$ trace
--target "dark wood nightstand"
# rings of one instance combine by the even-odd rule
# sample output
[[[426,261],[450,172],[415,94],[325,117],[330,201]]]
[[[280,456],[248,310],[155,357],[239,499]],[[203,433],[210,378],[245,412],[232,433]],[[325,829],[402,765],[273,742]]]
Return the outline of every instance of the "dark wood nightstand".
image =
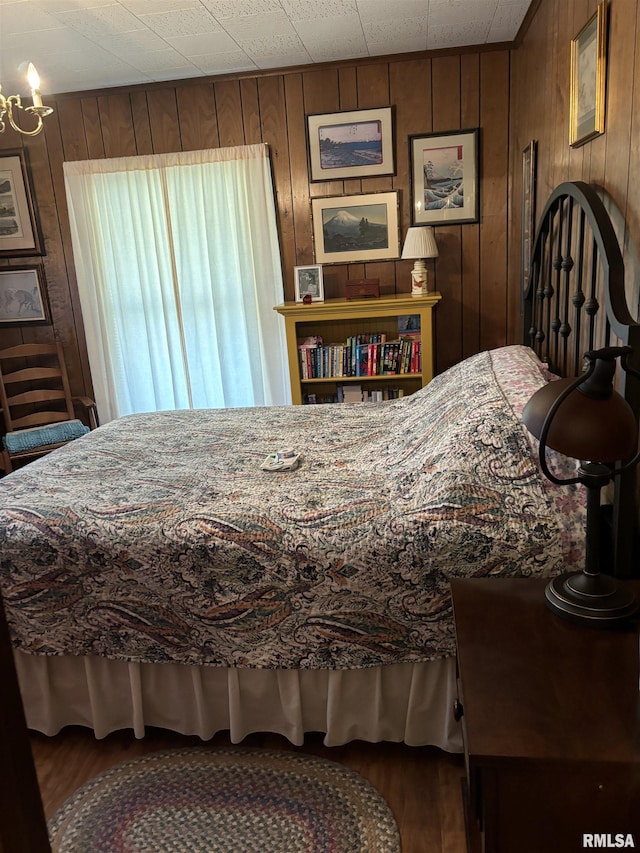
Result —
[[[543,579],[460,579],[451,582],[458,648],[459,703],[467,769],[465,800],[469,851],[489,853],[570,853],[590,846],[584,835],[599,835],[594,847],[619,846],[631,833],[635,847],[640,849],[640,657],[638,625],[619,631],[582,627],[560,618],[545,607]],[[640,582],[633,583],[636,593],[640,596]]]

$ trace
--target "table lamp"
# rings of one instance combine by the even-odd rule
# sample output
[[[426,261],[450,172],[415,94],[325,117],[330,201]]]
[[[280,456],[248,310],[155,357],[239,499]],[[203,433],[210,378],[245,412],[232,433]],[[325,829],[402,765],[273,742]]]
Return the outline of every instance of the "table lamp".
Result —
[[[552,381],[536,392],[525,405],[522,416],[523,423],[539,441],[539,457],[543,472],[553,482],[560,485],[580,483],[587,488],[585,565],[581,572],[561,574],[550,582],[545,591],[546,604],[555,612],[573,621],[600,627],[622,625],[637,611],[637,603],[631,590],[622,582],[609,575],[600,573],[600,494],[603,487],[639,462],[637,422],[631,406],[612,386],[619,357],[623,370],[640,379],[640,374],[629,366],[628,361],[633,349],[629,347],[611,347],[585,353],[586,369],[579,377]],[[560,479],[549,470],[546,458],[547,447],[579,461],[576,477]]]
[[[421,226],[417,227],[410,227],[407,232],[401,255],[402,259],[416,259],[412,271],[412,295],[421,296],[428,291],[428,276],[425,259],[438,257],[438,250],[435,238],[434,229],[430,226]]]

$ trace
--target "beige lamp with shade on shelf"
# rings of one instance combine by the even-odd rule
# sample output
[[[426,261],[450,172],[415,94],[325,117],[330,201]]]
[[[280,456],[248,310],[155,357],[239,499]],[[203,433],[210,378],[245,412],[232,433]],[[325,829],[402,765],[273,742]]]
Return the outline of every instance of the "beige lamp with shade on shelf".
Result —
[[[409,227],[407,232],[401,255],[402,259],[415,259],[414,266],[411,273],[412,279],[412,295],[420,296],[428,292],[428,274],[425,259],[438,258],[438,250],[433,227],[429,226]]]

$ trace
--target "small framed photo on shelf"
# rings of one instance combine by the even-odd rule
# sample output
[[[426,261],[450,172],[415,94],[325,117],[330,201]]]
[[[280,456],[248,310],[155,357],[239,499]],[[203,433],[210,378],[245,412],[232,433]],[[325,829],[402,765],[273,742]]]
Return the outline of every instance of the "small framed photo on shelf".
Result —
[[[322,265],[316,264],[317,265],[299,266],[294,267],[295,302],[300,302],[308,301],[316,302],[320,301],[324,301],[324,294]]]
[[[0,152],[0,257],[8,257],[38,255],[42,253],[32,197],[28,179],[28,174],[24,151],[18,149]]]
[[[479,132],[477,128],[437,134],[432,133],[409,136],[409,153],[411,173],[411,226],[476,223],[479,218],[479,171],[478,142]]]
[[[394,174],[392,107],[357,110],[307,116],[310,176],[311,181],[333,180],[388,175]]]
[[[570,145],[577,148],[605,131],[605,105],[606,83],[607,4],[605,0],[600,1],[594,14],[571,42],[570,118]]]
[[[40,324],[45,325],[50,323],[50,318],[46,293],[43,265],[5,268],[0,270],[0,326],[14,326],[32,324],[36,325]]]

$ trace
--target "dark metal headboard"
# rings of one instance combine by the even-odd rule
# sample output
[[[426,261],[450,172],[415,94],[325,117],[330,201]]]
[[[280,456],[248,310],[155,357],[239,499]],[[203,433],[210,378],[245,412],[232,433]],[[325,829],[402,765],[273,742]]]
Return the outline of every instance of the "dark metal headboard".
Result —
[[[630,345],[634,351],[630,362],[640,371],[640,325],[630,313],[625,292],[624,265],[618,241],[609,215],[597,192],[584,182],[566,182],[556,188],[547,201],[536,232],[531,261],[531,276],[524,295],[524,340],[558,374],[566,377],[582,373],[584,352],[605,346]],[[616,479],[613,503],[605,514],[609,519],[613,556],[612,571],[620,577],[640,576],[638,541],[639,517],[635,478],[635,471]],[[640,415],[640,380],[620,372],[617,389],[629,401],[638,419]]]

